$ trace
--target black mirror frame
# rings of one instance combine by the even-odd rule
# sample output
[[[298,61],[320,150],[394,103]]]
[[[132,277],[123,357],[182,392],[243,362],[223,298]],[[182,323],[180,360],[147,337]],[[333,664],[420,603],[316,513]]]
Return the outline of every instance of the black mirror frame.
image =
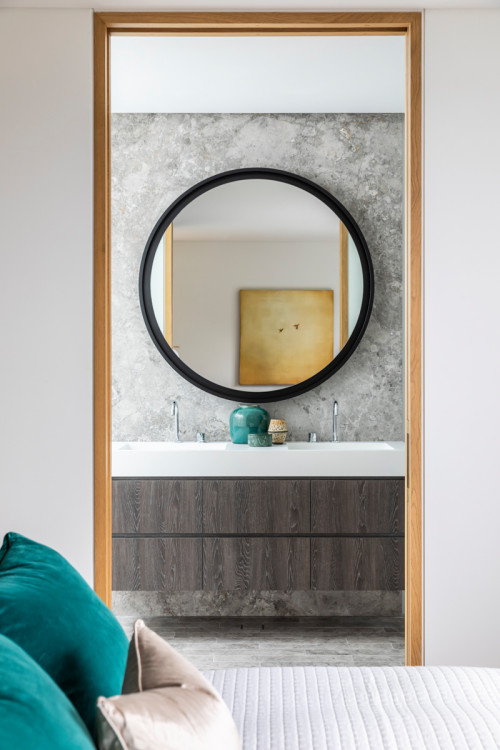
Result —
[[[243,168],[220,173],[198,183],[178,197],[161,216],[148,238],[142,258],[139,277],[139,292],[142,315],[149,333],[159,352],[176,371],[189,382],[212,395],[241,403],[265,403],[289,399],[307,392],[327,380],[345,364],[359,344],[368,324],[373,305],[374,293],[374,276],[372,260],[365,240],[355,220],[336,198],[327,191],[311,181],[298,175],[282,170],[262,168]],[[229,388],[208,380],[186,365],[168,344],[157,323],[153,308],[150,285],[152,266],[156,250],[168,226],[187,205],[204,193],[216,187],[236,181],[249,179],[267,179],[286,183],[297,187],[315,196],[331,209],[345,225],[357,248],[363,272],[363,294],[361,308],[356,325],[346,344],[328,365],[310,378],[295,385],[272,391],[248,391]]]

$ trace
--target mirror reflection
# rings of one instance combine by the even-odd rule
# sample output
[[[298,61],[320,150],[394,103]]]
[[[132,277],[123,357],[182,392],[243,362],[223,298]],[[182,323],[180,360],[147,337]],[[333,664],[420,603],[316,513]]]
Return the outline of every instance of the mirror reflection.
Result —
[[[150,280],[151,301],[157,325],[168,344],[185,364],[208,380],[229,388],[253,391],[277,389],[302,382],[327,366],[346,344],[358,320],[363,299],[363,273],[357,249],[345,226],[331,209],[315,196],[293,185],[265,179],[246,179],[220,185],[198,196],[179,213],[164,233],[154,255]]]

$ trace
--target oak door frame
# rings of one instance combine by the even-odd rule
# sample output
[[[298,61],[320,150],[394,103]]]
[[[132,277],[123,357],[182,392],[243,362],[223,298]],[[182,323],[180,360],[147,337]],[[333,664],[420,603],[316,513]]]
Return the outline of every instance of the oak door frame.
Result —
[[[406,41],[405,233],[405,280],[406,487],[405,550],[405,591],[406,664],[411,665],[423,664],[422,523],[422,174],[422,50],[421,13],[369,13],[245,12],[225,13],[111,12],[94,14],[94,526],[95,590],[107,604],[111,605],[111,569],[112,547],[111,504],[111,432],[110,197],[109,41],[111,34],[142,35],[232,36],[241,35],[293,36],[326,35],[403,35]]]

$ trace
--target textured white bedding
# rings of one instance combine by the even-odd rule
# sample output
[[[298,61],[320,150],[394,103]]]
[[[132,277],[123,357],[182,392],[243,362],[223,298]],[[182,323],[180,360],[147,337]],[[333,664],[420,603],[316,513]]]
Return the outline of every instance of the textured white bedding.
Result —
[[[244,750],[352,750],[405,750],[410,749],[429,750],[500,749],[500,669],[444,667],[357,667],[260,667],[219,670],[204,673],[220,693],[230,708],[241,736]]]

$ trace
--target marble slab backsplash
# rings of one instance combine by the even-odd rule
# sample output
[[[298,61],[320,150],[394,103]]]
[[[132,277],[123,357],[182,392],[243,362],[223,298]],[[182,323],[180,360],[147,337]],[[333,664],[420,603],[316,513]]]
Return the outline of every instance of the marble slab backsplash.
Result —
[[[193,386],[174,371],[161,356],[149,336],[140,311],[138,281],[140,262],[146,241],[159,216],[176,197],[197,182],[219,172],[244,167],[269,167],[295,172],[318,183],[338,198],[355,218],[365,237],[373,259],[375,278],[375,298],[372,316],[362,342],[343,368],[322,385],[295,399],[265,405],[272,416],[287,419],[288,440],[306,440],[309,432],[316,432],[319,440],[332,440],[332,405],[335,398],[339,403],[339,435],[341,440],[403,440],[403,218],[404,116],[400,114],[113,114],[112,121],[112,435],[114,441],[168,441],[174,438],[174,423],[169,410],[172,399],[179,403],[181,440],[192,440],[202,430],[209,441],[229,440],[228,416],[238,404],[209,395]]]

